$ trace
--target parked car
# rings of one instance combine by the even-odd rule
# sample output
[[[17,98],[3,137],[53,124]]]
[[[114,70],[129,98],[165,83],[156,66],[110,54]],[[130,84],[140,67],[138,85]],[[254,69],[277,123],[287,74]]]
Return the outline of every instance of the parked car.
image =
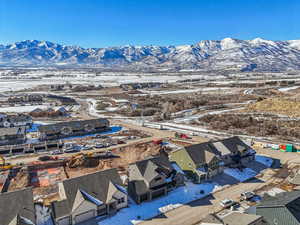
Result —
[[[95,148],[104,148],[105,147],[104,144],[100,143],[96,143],[95,146]]]
[[[103,143],[104,147],[110,147],[112,145],[109,143],[104,143],[104,145]]]
[[[126,142],[122,140],[118,140],[117,144],[126,144]]]
[[[241,193],[240,199],[242,200],[240,201],[248,200],[252,199],[255,195],[255,193],[251,192],[245,192]]]
[[[65,153],[69,153],[78,152],[82,150],[82,146],[74,143],[66,143],[63,149]]]
[[[45,161],[56,160],[59,158],[55,157],[54,157],[46,155],[47,156],[40,156],[38,159],[41,161]]]
[[[51,152],[51,155],[56,155],[63,154],[63,151],[57,150],[55,150]]]
[[[80,149],[84,151],[93,149],[93,147],[89,145],[85,145],[87,146],[84,146]]]
[[[66,149],[65,148],[64,153],[73,153],[80,152],[80,150],[76,149]]]
[[[98,134],[94,136],[96,137],[94,138],[105,139],[110,138],[107,136]]]
[[[221,201],[220,204],[223,208],[229,208],[234,205],[236,204],[236,202],[230,199],[225,199]]]

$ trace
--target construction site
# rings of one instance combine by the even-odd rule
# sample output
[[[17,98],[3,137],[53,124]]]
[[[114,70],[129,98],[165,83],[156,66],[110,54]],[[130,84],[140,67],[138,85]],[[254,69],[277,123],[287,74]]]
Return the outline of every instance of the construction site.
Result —
[[[7,138],[6,129],[16,130],[17,135],[13,133],[10,138],[17,136],[23,142],[12,144],[3,143],[0,147],[0,189],[2,193],[10,192],[29,187],[33,187],[34,201],[50,206],[53,201],[60,200],[58,184],[65,180],[109,169],[116,168],[126,186],[128,179],[128,168],[130,164],[161,154],[167,154],[184,147],[209,141],[216,141],[226,137],[239,136],[244,138],[255,151],[266,155],[274,161],[278,158],[283,161],[282,168],[267,171],[257,175],[256,179],[261,179],[267,182],[253,185],[259,192],[268,191],[274,187],[290,191],[296,187],[287,182],[287,177],[293,176],[300,167],[298,163],[288,164],[292,154],[298,154],[299,149],[300,117],[300,84],[292,81],[278,80],[238,80],[232,79],[221,82],[189,79],[172,83],[152,82],[123,84],[118,86],[67,84],[59,84],[53,85],[45,84],[15,93],[4,93],[1,104],[3,112],[2,121],[3,139]],[[20,134],[18,127],[21,119],[26,117],[24,133]],[[37,91],[43,93],[36,97],[30,97],[29,93]],[[9,114],[17,114],[14,121]],[[240,193],[243,187],[235,187]],[[45,94],[49,91],[56,94]]]

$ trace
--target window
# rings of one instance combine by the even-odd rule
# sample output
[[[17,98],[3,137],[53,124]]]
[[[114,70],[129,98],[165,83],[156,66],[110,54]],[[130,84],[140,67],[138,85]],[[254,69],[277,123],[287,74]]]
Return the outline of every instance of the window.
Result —
[[[117,203],[120,204],[125,202],[125,199],[123,198],[121,198],[117,200]]]
[[[161,179],[161,177],[158,177],[153,180],[157,181],[160,181]]]

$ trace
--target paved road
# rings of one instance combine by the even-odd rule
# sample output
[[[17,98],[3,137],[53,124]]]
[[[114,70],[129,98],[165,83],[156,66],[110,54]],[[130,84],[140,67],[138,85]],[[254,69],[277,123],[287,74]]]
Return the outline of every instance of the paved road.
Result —
[[[110,150],[115,149],[120,147],[124,147],[135,144],[144,143],[151,141],[154,139],[169,138],[174,137],[174,133],[173,131],[161,130],[154,129],[126,123],[119,121],[114,122],[118,125],[120,125],[125,128],[139,130],[143,132],[147,133],[151,135],[151,137],[133,140],[129,140],[126,144],[123,144],[101,149],[101,150],[97,149],[89,151],[87,151],[84,153],[91,152],[98,152],[106,150]],[[36,155],[24,155],[13,158],[9,158],[5,160],[11,164],[15,164],[22,163],[27,164],[36,161],[38,161],[38,158],[43,155],[48,155],[50,154],[46,152]],[[65,154],[59,155],[60,158],[70,157],[79,153],[67,153]],[[201,137],[193,137],[194,141],[197,142],[201,142],[205,141],[205,139]]]
[[[273,178],[274,171],[271,169],[267,169],[263,171],[262,176],[257,179],[251,180],[247,182],[234,185],[213,194],[205,198],[194,201],[189,204],[183,206],[166,213],[163,216],[151,219],[142,223],[144,225],[192,225],[196,224],[207,215],[210,213],[216,212],[220,210],[219,202],[225,198],[229,198],[234,200],[238,200],[238,198],[242,192],[247,191],[253,191],[261,188],[269,184],[281,182],[282,180],[278,178]],[[280,159],[282,163],[296,163],[300,164],[300,161],[298,153],[285,153],[278,151],[274,151],[266,149],[259,149],[257,153],[262,154],[269,155],[270,157]]]

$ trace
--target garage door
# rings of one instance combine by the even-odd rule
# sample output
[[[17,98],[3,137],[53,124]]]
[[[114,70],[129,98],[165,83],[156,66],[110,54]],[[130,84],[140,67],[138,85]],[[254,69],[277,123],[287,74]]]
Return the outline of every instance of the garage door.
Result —
[[[165,190],[163,189],[159,190],[158,190],[152,193],[152,198],[155,198],[165,194]]]
[[[57,224],[60,225],[70,225],[70,217],[65,217],[67,218],[63,218],[59,220],[58,220]]]
[[[90,211],[80,214],[81,215],[76,215],[75,218],[75,223],[80,223],[90,219],[94,217],[95,217],[93,209],[92,211]]]

